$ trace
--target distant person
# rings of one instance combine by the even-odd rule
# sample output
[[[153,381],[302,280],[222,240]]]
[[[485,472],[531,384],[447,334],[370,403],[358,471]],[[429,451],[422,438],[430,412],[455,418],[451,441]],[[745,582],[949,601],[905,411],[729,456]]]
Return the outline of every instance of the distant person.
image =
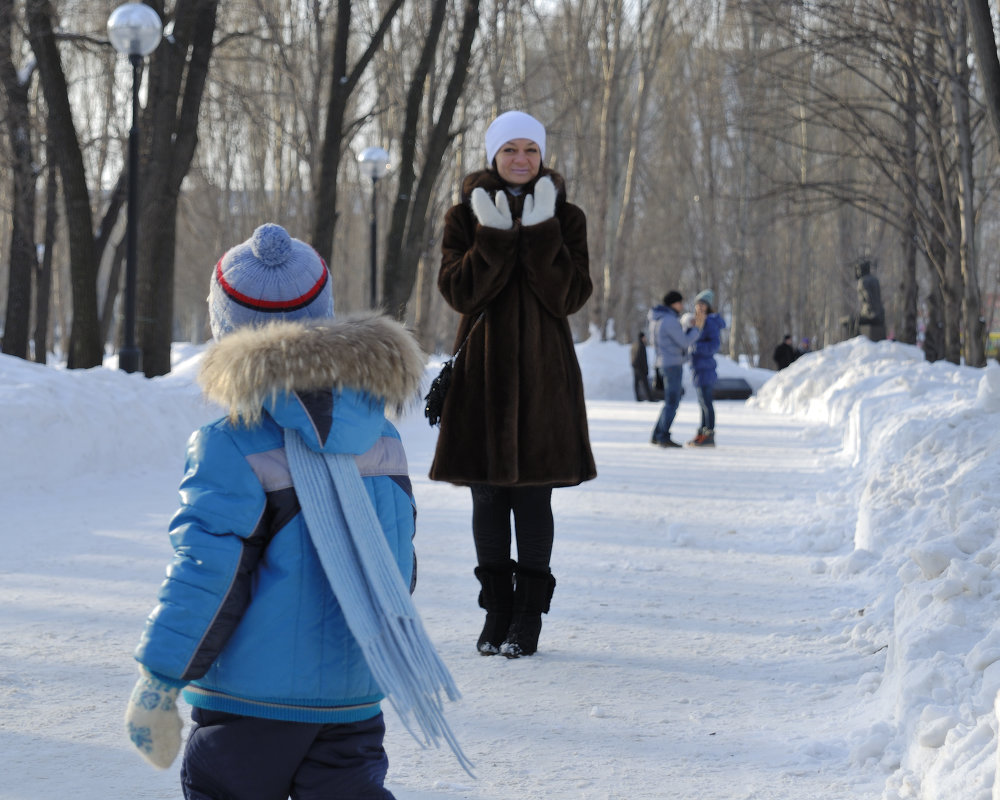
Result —
[[[645,332],[639,331],[636,339],[631,348],[631,364],[633,372],[635,400],[639,402],[652,400],[652,394],[648,374],[647,346]]]
[[[800,341],[800,345],[799,349],[798,354],[796,358],[800,357],[811,352],[812,350],[811,340],[807,337],[803,337]]]
[[[438,691],[458,696],[414,609],[409,595],[414,579],[414,503],[402,442],[384,409],[405,407],[418,391],[426,362],[415,339],[395,320],[375,314],[335,320],[330,274],[321,256],[277,225],[264,224],[247,241],[230,249],[213,269],[209,295],[210,324],[216,342],[203,359],[199,379],[207,397],[227,410],[227,415],[195,432],[189,440],[179,508],[169,526],[174,555],[135,653],[141,671],[124,715],[128,736],[143,758],[162,770],[172,763],[182,743],[178,693],[190,704],[193,723],[184,752],[181,777],[184,798],[393,798],[383,785],[387,770],[381,702],[386,695],[427,734],[437,738],[444,730],[421,709],[440,702]]]
[[[881,341],[886,338],[885,311],[881,298],[880,285],[877,277],[871,274],[871,262],[864,258],[856,264],[855,273],[858,281],[857,286],[859,303],[858,326],[858,332],[872,341]]]
[[[779,371],[786,368],[795,361],[799,354],[793,344],[793,340],[791,334],[786,334],[783,338],[782,342],[776,347],[773,353],[773,358]]]
[[[556,582],[550,566],[555,533],[551,499],[554,487],[576,486],[597,476],[589,438],[583,384],[568,318],[585,304],[592,292],[584,210],[570,201],[563,177],[545,165],[546,132],[542,122],[519,110],[499,115],[485,131],[485,167],[466,174],[461,183],[461,201],[445,213],[438,288],[448,305],[461,314],[454,348],[465,342],[443,405],[438,439],[429,478],[469,487],[472,500],[472,532],[477,562],[474,572],[481,585],[478,602],[487,614],[476,645],[479,654],[516,658],[536,653],[544,613],[548,613]],[[517,558],[512,561],[512,526]]]
[[[683,374],[683,365],[688,359],[688,349],[697,340],[704,322],[704,314],[697,311],[691,328],[685,332],[681,324],[680,317],[683,311],[683,297],[679,291],[671,290],[664,296],[662,304],[655,305],[648,313],[650,333],[656,352],[655,365],[664,377],[664,403],[651,437],[651,444],[665,448],[682,447],[670,437],[670,431],[681,397]]]
[[[702,319],[700,334],[691,349],[691,362],[692,378],[696,391],[701,413],[701,424],[695,437],[686,444],[693,447],[715,447],[715,436],[716,418],[713,400],[713,389],[718,379],[715,355],[721,347],[721,332],[726,326],[724,319],[714,310],[715,296],[713,290],[704,290],[695,297],[695,320]]]

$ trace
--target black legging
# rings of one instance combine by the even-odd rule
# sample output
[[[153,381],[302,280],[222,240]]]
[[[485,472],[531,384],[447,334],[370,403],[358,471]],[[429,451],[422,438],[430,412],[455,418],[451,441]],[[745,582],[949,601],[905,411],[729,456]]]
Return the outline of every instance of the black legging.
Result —
[[[506,563],[511,557],[511,513],[514,519],[518,563],[525,568],[544,572],[548,570],[553,546],[554,526],[551,508],[551,487],[504,487],[481,484],[471,485],[473,505],[472,527],[478,562],[480,566]]]

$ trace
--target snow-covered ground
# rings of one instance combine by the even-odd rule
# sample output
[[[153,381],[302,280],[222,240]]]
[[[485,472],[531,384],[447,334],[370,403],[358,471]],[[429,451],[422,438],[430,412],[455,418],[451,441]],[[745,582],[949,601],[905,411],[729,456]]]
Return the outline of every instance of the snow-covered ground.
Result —
[[[931,800],[990,800],[998,739],[994,702],[1000,683],[998,507],[1000,503],[1000,366],[979,370],[923,362],[921,352],[907,346],[854,340],[806,356],[781,373],[745,369],[720,358],[720,373],[745,376],[759,391],[749,402],[719,402],[716,450],[660,450],[647,444],[659,405],[632,401],[627,347],[593,341],[579,345],[599,479],[555,494],[557,589],[536,656],[517,660],[479,657],[473,648],[479,627],[467,491],[426,480],[435,434],[416,407],[400,422],[418,500],[419,610],[464,696],[446,709],[451,725],[476,768],[477,781],[464,774],[448,750],[421,750],[387,710],[390,786],[399,800],[587,799],[614,800]],[[186,436],[216,412],[201,402],[193,382],[200,353],[180,346],[175,373],[153,381],[107,369],[70,372],[0,356],[0,799],[178,798],[177,765],[157,773],[131,751],[120,721],[136,672],[130,656],[170,555],[165,529],[174,508]],[[689,391],[674,426],[675,438],[688,439],[697,427],[697,405]]]

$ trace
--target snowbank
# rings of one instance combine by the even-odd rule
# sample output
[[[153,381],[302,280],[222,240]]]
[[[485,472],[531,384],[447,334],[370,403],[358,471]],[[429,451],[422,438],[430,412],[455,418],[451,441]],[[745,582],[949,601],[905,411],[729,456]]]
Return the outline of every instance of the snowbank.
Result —
[[[810,354],[774,376],[748,403],[757,408],[823,421],[841,436],[843,452],[854,462],[858,510],[853,552],[831,565],[832,576],[868,576],[879,589],[847,633],[855,646],[885,653],[884,671],[864,677],[873,701],[858,713],[871,725],[870,736],[853,754],[855,762],[877,764],[888,773],[884,799],[929,798],[989,800],[994,782],[997,725],[994,704],[1000,684],[1000,583],[996,576],[1000,553],[997,531],[1000,514],[1000,366],[994,363],[984,370],[925,362],[919,349],[890,342],[872,343],[859,338]]]

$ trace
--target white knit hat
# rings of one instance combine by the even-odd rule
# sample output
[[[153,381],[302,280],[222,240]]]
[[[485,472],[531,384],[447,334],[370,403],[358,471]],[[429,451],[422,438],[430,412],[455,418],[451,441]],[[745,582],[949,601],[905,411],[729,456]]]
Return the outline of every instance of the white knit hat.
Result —
[[[328,318],[334,317],[332,288],[328,269],[324,261],[311,246],[290,236],[281,226],[269,223],[257,228],[249,240],[230,249],[215,266],[211,280],[209,298],[210,323],[214,338],[218,340],[236,328],[249,325],[258,326],[276,319]]]
[[[536,119],[523,111],[508,111],[498,116],[487,129],[485,136],[485,144],[487,163],[491,166],[497,152],[506,142],[522,138],[531,140],[538,145],[542,161],[545,156],[545,142],[546,136],[545,127]]]

